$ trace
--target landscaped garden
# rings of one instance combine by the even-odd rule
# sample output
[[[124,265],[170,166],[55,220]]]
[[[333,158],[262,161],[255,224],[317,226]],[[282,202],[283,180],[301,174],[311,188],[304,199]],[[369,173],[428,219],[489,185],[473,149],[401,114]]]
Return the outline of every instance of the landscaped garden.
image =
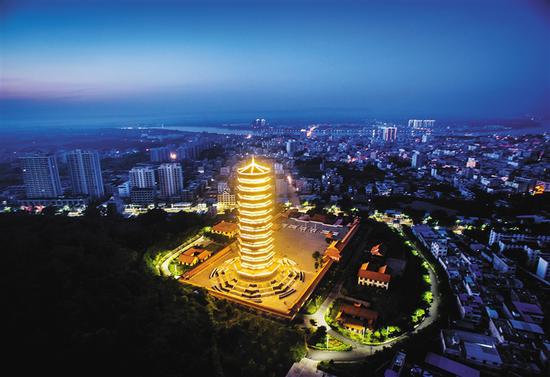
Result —
[[[327,334],[325,326],[320,326],[316,331],[309,336],[308,341],[308,347],[314,349],[318,350],[331,351],[349,351],[353,348],[351,346]]]
[[[405,241],[401,234],[382,223],[377,223],[370,224],[373,229],[364,258],[357,263],[355,271],[357,271],[362,263],[369,260],[370,255],[369,251],[372,246],[381,243],[385,246],[385,259],[392,258],[407,262],[401,274],[395,274],[390,271],[392,275],[388,290],[372,286],[357,285],[357,274],[351,274],[345,282],[341,293],[346,297],[369,303],[368,309],[376,311],[379,315],[372,329],[366,329],[364,335],[349,331],[340,326],[335,319],[342,301],[337,299],[326,315],[327,323],[344,335],[362,343],[371,344],[384,342],[412,329],[422,321],[429,313],[429,308],[433,300],[431,289],[430,266],[413,247],[411,243]]]

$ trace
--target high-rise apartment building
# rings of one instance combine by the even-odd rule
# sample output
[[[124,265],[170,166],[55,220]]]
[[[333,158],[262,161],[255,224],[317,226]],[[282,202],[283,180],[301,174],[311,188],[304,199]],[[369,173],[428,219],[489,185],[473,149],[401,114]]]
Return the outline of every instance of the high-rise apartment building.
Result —
[[[288,140],[286,144],[286,150],[288,155],[290,156],[294,156],[294,155],[298,150],[298,144],[296,140]]]
[[[146,205],[154,203],[156,192],[156,188],[155,169],[151,166],[136,166],[129,171],[129,175],[130,195],[132,203]]]
[[[152,166],[136,166],[130,170],[129,175],[130,186],[132,189],[137,188],[156,188],[155,171]]]
[[[158,171],[159,192],[161,197],[168,198],[172,197],[181,196],[183,188],[183,172],[181,164],[177,163],[164,163],[159,166]]]
[[[254,129],[255,128],[261,128],[266,126],[267,124],[267,123],[266,119],[260,118],[259,118],[255,120],[252,125]]]
[[[99,156],[96,151],[78,149],[67,153],[67,160],[72,186],[72,190],[74,194],[85,195],[95,198],[101,197],[105,194],[100,163]]]
[[[427,129],[431,129],[433,128],[435,124],[435,120],[424,120],[412,119],[408,121],[408,126],[412,128],[419,129],[425,128]]]
[[[435,120],[428,120],[412,119],[408,121],[408,126],[411,132],[412,136],[422,136],[431,134],[435,125]]]
[[[158,147],[156,148],[151,148],[150,151],[150,158],[151,162],[165,162],[170,161],[170,149],[167,147]]]
[[[20,157],[23,178],[27,197],[30,198],[52,198],[62,196],[63,192],[62,191],[57,163],[54,156],[38,155]]]
[[[385,126],[387,127],[382,127],[382,132],[383,132],[382,136],[384,141],[387,142],[395,142],[397,138],[397,127]]]
[[[416,168],[421,168],[423,166],[424,166],[426,160],[424,155],[417,151],[415,151],[412,156],[411,165],[411,167]]]

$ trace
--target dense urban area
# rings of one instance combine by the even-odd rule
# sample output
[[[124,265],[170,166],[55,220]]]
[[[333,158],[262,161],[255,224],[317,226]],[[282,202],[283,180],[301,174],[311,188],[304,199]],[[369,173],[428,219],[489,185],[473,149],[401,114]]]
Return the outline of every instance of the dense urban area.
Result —
[[[260,117],[249,124],[227,125],[192,133],[183,127],[154,126],[13,133],[2,145],[0,157],[0,238],[7,259],[4,263],[8,320],[4,336],[13,351],[7,367],[31,374],[84,375],[298,376],[316,372],[320,376],[506,376],[547,375],[550,352],[550,135],[522,129],[523,121],[504,126],[448,124],[434,120],[290,125],[272,124]],[[210,294],[191,279],[197,271],[231,246],[235,239],[237,206],[236,179],[238,165],[254,155],[273,170],[278,232],[302,239],[292,246],[317,279],[285,318]],[[290,300],[298,292],[281,290],[280,299]],[[311,279],[301,273],[295,279]]]

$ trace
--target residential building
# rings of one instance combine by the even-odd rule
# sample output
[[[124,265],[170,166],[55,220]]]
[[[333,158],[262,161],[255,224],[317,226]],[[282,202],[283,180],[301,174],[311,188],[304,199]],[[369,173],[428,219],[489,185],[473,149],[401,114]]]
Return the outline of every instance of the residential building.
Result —
[[[217,195],[218,210],[222,210],[231,209],[237,208],[237,204],[236,195],[232,194],[228,191],[224,191],[223,193]]]
[[[425,156],[421,153],[417,151],[415,151],[412,156],[411,163],[411,167],[418,169],[424,166],[425,164]]]
[[[130,182],[128,181],[126,181],[118,185],[117,186],[117,192],[119,197],[124,198],[130,197],[131,188],[130,186]]]
[[[156,188],[155,171],[152,166],[136,166],[130,170],[129,174],[129,178],[130,186],[132,190],[136,188]]]
[[[441,341],[443,353],[450,356],[469,363],[489,368],[498,369],[503,366],[503,361],[496,346],[497,342],[496,338],[476,333],[458,330],[441,330]]]
[[[294,156],[294,155],[298,150],[298,144],[296,140],[288,140],[286,144],[286,150],[288,155],[290,156]]]
[[[431,246],[430,249],[432,253],[436,258],[443,257],[447,256],[448,248],[447,240],[443,238],[441,238],[431,242]]]
[[[385,126],[387,127],[382,127],[382,137],[385,142],[395,142],[397,139],[397,127]]]
[[[48,207],[64,207],[66,206],[71,208],[78,207],[84,207],[89,203],[87,198],[62,198],[44,198],[26,199],[18,200],[18,205],[26,207],[35,207],[39,206]]]
[[[167,147],[157,147],[155,148],[151,148],[150,151],[150,161],[153,162],[165,162],[170,161],[170,149]]]
[[[72,192],[75,194],[88,196],[92,198],[98,198],[103,197],[105,193],[99,157],[97,151],[89,150],[82,150],[78,149],[67,153],[67,160],[72,186]]]
[[[412,227],[412,232],[427,249],[431,249],[431,245],[433,241],[437,241],[438,237],[429,225],[423,224],[419,224]]]
[[[165,198],[169,198],[181,196],[183,188],[183,171],[181,165],[178,163],[165,163],[160,165],[158,169],[158,173],[159,193],[161,197]]]
[[[21,165],[26,194],[27,198],[55,198],[63,195],[59,175],[59,171],[55,157],[51,155],[31,155],[20,158]]]
[[[540,278],[549,282],[550,282],[550,270],[549,266],[550,262],[550,253],[543,253],[539,256],[536,271],[536,275],[540,277]]]
[[[156,192],[155,188],[139,188],[135,187],[137,188],[132,188],[130,194],[131,202],[136,204],[143,205],[149,205],[154,203],[155,201]]]
[[[550,234],[545,234],[543,233],[539,234],[533,233],[529,233],[526,229],[525,231],[509,229],[507,230],[497,230],[493,228],[490,233],[489,238],[489,245],[491,245],[502,240],[505,241],[510,241],[541,242],[550,242]]]

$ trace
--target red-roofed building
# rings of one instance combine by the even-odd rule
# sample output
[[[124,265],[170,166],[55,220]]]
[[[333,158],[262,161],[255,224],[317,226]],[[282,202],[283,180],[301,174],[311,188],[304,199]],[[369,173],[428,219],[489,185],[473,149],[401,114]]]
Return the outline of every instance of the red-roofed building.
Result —
[[[338,246],[338,241],[333,241],[327,248],[323,256],[324,258],[328,258],[333,260],[337,262],[340,260],[341,255],[341,251]]]
[[[197,257],[199,261],[201,263],[206,260],[211,256],[211,252],[207,250],[204,250],[198,254]]]
[[[373,286],[381,288],[388,289],[391,278],[391,275],[386,273],[387,265],[384,265],[375,271],[368,270],[369,262],[362,264],[358,272],[358,285],[362,285]]]
[[[218,234],[222,234],[223,235],[231,238],[236,236],[238,231],[238,225],[235,223],[226,222],[222,220],[221,222],[217,224],[212,227],[212,233]]]
[[[364,335],[366,328],[362,321],[346,315],[342,315],[337,319],[341,326],[348,330],[359,334]]]
[[[343,303],[339,309],[336,319],[342,326],[351,331],[363,334],[366,327],[373,328],[378,316],[378,312],[366,308],[360,304],[353,304]]]
[[[188,255],[184,253],[183,253],[179,255],[177,259],[179,263],[188,266],[192,266],[198,263],[198,258],[194,255]]]
[[[211,252],[207,250],[193,247],[191,247],[178,256],[177,260],[181,264],[189,266],[193,266],[199,262],[203,262],[211,256]]]

